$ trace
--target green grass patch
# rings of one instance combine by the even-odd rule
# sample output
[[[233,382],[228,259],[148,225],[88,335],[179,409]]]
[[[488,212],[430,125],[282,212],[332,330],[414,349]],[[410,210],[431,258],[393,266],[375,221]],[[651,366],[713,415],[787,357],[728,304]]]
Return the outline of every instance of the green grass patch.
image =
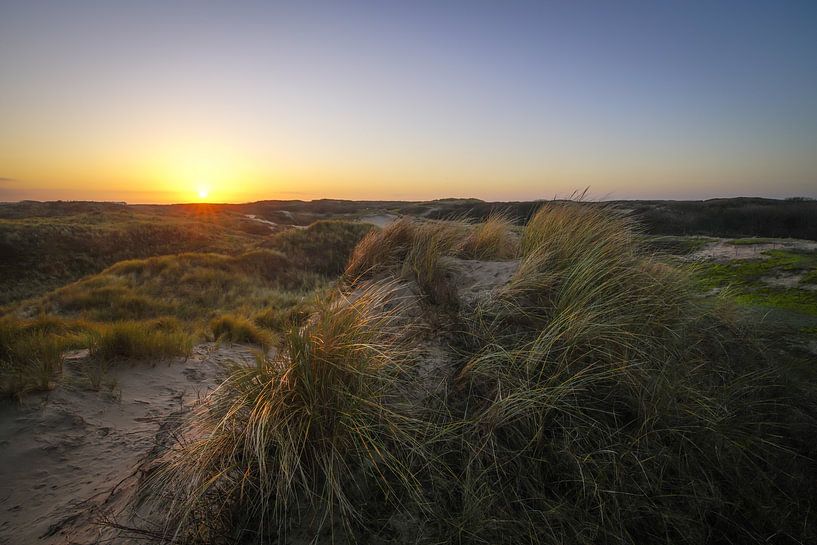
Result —
[[[759,287],[734,294],[735,300],[743,304],[776,308],[808,315],[817,316],[817,292],[809,290],[791,288],[787,289],[778,289],[767,287]]]
[[[817,292],[809,289],[794,287],[788,288],[769,285],[763,281],[763,277],[773,277],[779,274],[802,274],[799,285],[812,285],[817,277],[817,253],[786,250],[771,250],[764,252],[768,259],[738,260],[723,264],[705,264],[698,267],[697,278],[702,288],[706,289],[730,287],[735,296],[735,300],[743,304],[774,308],[810,315],[817,315]]]
[[[739,246],[746,245],[771,244],[777,243],[780,241],[778,239],[766,238],[752,237],[747,238],[738,238],[727,241],[728,244]]]

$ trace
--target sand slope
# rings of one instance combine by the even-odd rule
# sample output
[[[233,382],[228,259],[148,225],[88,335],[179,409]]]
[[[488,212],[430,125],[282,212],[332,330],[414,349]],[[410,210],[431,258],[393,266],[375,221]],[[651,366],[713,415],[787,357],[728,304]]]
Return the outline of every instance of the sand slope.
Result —
[[[225,361],[253,361],[253,351],[245,346],[198,345],[190,359],[136,364],[122,364],[109,375],[117,383],[113,391],[93,392],[70,379],[47,395],[29,396],[22,405],[9,403],[0,404],[0,544],[9,545],[36,543],[52,544],[113,542],[128,543],[129,539],[115,539],[117,531],[99,523],[104,519],[120,520],[137,484],[141,466],[155,446],[158,434],[169,427],[194,402],[216,384]],[[83,364],[80,359],[69,364],[67,374]]]

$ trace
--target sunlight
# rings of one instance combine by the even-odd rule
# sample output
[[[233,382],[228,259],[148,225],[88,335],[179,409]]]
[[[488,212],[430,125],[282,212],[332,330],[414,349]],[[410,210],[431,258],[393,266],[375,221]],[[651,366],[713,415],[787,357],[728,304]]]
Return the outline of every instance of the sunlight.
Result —
[[[198,196],[201,200],[205,200],[208,198],[209,194],[209,189],[206,187],[199,187],[198,192]]]

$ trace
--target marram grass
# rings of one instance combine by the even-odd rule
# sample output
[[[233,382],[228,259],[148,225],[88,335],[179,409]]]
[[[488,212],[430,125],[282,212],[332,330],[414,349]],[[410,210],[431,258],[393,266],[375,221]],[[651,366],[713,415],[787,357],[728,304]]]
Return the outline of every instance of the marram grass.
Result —
[[[401,221],[366,236],[354,252],[341,287],[347,290],[284,335],[283,348],[275,357],[232,369],[226,381],[196,410],[177,445],[165,454],[161,468],[150,477],[149,488],[167,514],[166,539],[207,543],[230,539],[251,543],[286,542],[289,538],[318,542],[618,544],[808,543],[817,541],[814,513],[815,396],[785,381],[746,335],[721,315],[716,302],[700,298],[687,271],[669,265],[643,247],[636,224],[620,213],[592,204],[564,203],[543,206],[517,238],[501,219],[474,236],[474,226],[453,222]],[[412,347],[402,311],[389,303],[393,283],[417,282],[427,300],[456,290],[440,272],[456,257],[515,258],[520,263],[510,282],[470,308],[449,308],[432,335],[449,346],[449,381],[432,396],[412,396],[423,363]]]
[[[255,366],[234,365],[224,383],[197,409],[186,432],[190,438],[166,455],[164,466],[151,478],[150,489],[167,510],[169,531],[178,538],[207,540],[211,528],[200,521],[202,516],[237,535],[252,535],[257,542],[284,536],[295,527],[305,527],[317,535],[325,533],[349,536],[366,521],[365,509],[372,500],[393,506],[418,503],[420,489],[412,461],[422,449],[415,435],[416,418],[403,414],[387,401],[398,394],[411,354],[403,344],[406,332],[394,324],[395,310],[384,310],[391,288],[381,286],[325,304],[303,327],[290,329],[284,336],[282,350],[272,359],[260,358]]]

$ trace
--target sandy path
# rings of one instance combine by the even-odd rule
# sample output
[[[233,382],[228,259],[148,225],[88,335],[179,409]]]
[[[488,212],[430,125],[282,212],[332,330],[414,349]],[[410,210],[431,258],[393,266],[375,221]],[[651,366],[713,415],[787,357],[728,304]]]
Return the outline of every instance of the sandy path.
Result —
[[[393,214],[386,213],[378,215],[372,215],[362,216],[358,218],[359,222],[368,223],[378,226],[377,227],[383,228],[389,225],[399,219],[399,216]]]
[[[7,545],[34,543],[94,543],[111,537],[113,530],[97,525],[98,518],[101,514],[114,516],[127,504],[137,479],[131,479],[128,491],[122,484],[132,476],[142,461],[153,448],[158,431],[174,414],[178,415],[196,399],[206,394],[217,382],[222,363],[231,360],[252,361],[252,351],[244,346],[223,347],[208,344],[196,346],[192,358],[151,364],[123,364],[109,375],[117,382],[115,393],[97,392],[66,384],[45,395],[28,397],[22,405],[7,403],[0,406],[0,544]]]
[[[252,220],[266,225],[270,227],[271,231],[274,232],[278,229],[278,224],[274,222],[260,218],[259,218],[254,214],[245,214],[245,217]]]

